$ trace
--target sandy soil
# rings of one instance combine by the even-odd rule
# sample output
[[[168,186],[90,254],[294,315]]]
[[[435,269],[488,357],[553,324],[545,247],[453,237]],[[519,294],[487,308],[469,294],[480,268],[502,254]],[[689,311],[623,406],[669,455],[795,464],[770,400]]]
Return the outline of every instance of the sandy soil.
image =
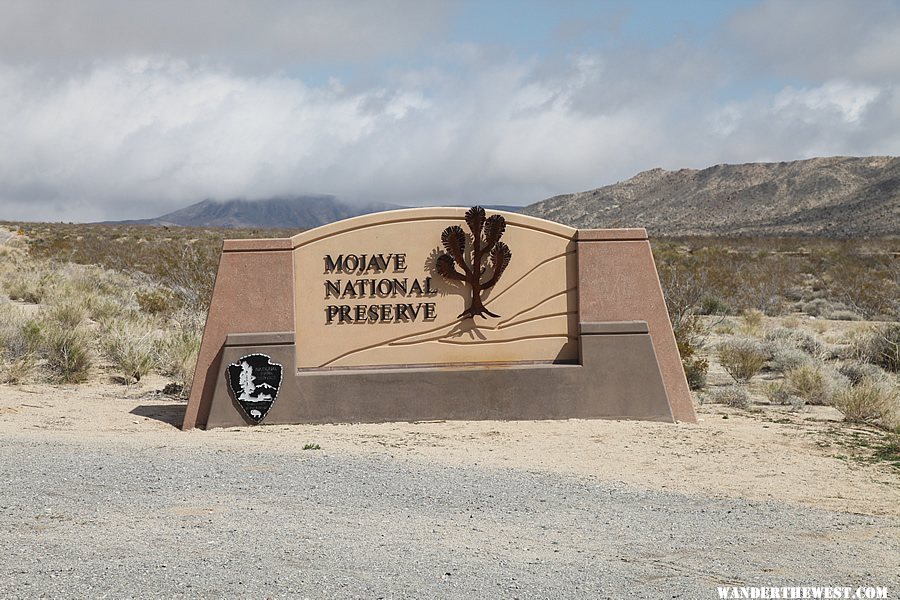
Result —
[[[652,490],[665,490],[705,496],[770,500],[851,513],[900,516],[900,470],[887,464],[869,462],[870,444],[882,438],[877,431],[842,424],[838,412],[828,407],[809,407],[798,414],[779,407],[748,413],[717,406],[701,406],[699,425],[601,421],[447,422],[273,426],[181,432],[178,428],[186,405],[160,394],[165,381],[155,377],[128,388],[114,383],[76,386],[0,386],[0,436],[62,441],[73,438],[104,444],[129,444],[144,448],[214,446],[234,448],[276,447],[285,453],[302,452],[305,444],[319,444],[325,454],[383,454],[412,457],[445,465],[471,464],[589,477]]]

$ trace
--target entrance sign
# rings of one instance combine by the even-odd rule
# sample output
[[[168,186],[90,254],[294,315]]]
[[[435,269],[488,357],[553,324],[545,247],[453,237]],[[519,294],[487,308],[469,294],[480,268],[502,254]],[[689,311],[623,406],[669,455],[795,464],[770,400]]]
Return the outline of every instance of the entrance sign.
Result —
[[[184,427],[214,427],[246,424],[456,419],[625,418],[696,421],[646,234],[643,229],[580,230],[522,215],[474,207],[406,209],[362,216],[331,224],[284,239],[225,241]],[[246,289],[267,291],[247,295]]]

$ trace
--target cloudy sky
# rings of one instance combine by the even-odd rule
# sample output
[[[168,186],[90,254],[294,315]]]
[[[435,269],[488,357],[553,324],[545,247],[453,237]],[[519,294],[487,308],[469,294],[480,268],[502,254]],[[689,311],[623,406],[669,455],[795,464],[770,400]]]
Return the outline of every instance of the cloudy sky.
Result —
[[[153,0],[0,0],[0,219],[88,221],[156,216],[206,198],[253,198],[310,193],[411,205],[486,203],[524,205],[552,195],[607,185],[650,168],[696,168],[724,162],[779,161],[826,155],[900,155],[900,2],[887,0],[566,2],[510,1]]]

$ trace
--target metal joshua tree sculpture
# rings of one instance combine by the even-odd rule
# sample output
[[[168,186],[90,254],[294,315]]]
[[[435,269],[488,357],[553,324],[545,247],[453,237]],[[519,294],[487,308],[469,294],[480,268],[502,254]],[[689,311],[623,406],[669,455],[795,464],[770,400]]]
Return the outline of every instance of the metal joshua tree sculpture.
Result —
[[[466,263],[466,248],[468,236],[460,226],[456,225],[446,228],[443,232],[441,238],[446,253],[439,256],[436,261],[436,271],[446,279],[465,282],[472,289],[472,300],[470,306],[458,316],[462,318],[487,317],[500,317],[485,308],[481,297],[482,291],[492,288],[499,280],[509,263],[512,255],[507,245],[500,241],[507,225],[502,215],[496,214],[486,218],[484,209],[478,205],[469,209],[465,215],[465,220],[471,232],[472,246],[472,265]],[[482,280],[489,267],[485,262],[489,262],[491,276],[486,280]],[[456,266],[463,270],[461,274]]]

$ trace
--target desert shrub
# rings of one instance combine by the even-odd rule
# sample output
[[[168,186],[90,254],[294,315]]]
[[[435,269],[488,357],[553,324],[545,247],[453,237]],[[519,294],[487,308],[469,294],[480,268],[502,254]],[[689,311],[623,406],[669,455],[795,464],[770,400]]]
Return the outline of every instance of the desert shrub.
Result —
[[[858,385],[866,379],[879,380],[884,378],[885,373],[878,366],[867,363],[856,361],[848,361],[841,364],[838,369],[838,372],[848,379],[850,385]]]
[[[874,329],[866,334],[858,336],[853,342],[855,353],[857,357],[864,361],[878,366],[888,371],[895,372],[900,372],[900,323],[892,323]]]
[[[174,293],[162,287],[155,287],[157,288],[141,289],[135,293],[135,298],[141,310],[152,315],[168,315],[176,311],[179,307],[180,303]]]
[[[36,304],[44,302],[56,280],[55,274],[50,270],[43,267],[38,268],[33,267],[16,270],[5,282],[6,291],[11,299]]]
[[[713,332],[720,335],[732,335],[736,332],[736,328],[735,324],[732,320],[728,319],[723,319],[722,321],[715,325],[712,329]]]
[[[40,332],[36,323],[28,318],[24,312],[17,307],[6,305],[0,305],[0,383],[16,384],[29,380],[36,370],[39,358],[37,353],[40,340]]]
[[[889,382],[866,378],[856,385],[847,387],[837,392],[833,399],[833,405],[844,414],[845,421],[858,423],[874,423],[889,428],[896,428],[898,415],[897,407],[900,400],[896,386]]]
[[[784,382],[769,382],[764,388],[764,392],[771,404],[786,405],[790,405],[793,410],[800,410],[805,406],[806,402],[804,399],[792,393]]]
[[[95,293],[86,296],[84,305],[89,318],[96,322],[111,321],[122,317],[127,310],[125,303],[122,298]]]
[[[900,268],[895,257],[887,253],[876,254],[862,251],[858,245],[849,245],[837,249],[828,258],[823,279],[826,284],[830,295],[850,306],[855,311],[869,318],[883,318],[887,320],[900,319]]]
[[[81,324],[88,314],[84,304],[74,301],[64,301],[63,303],[57,304],[46,310],[46,319],[58,324],[63,327],[74,328]]]
[[[730,308],[724,300],[716,294],[706,293],[701,298],[697,310],[697,314],[704,315],[722,315],[730,313]]]
[[[105,332],[101,339],[101,348],[116,370],[121,373],[128,383],[131,379],[139,381],[156,367],[159,362],[156,345],[158,337],[156,330],[151,322],[137,320],[135,321],[120,321],[116,323]]]
[[[161,369],[163,374],[169,376],[180,390],[181,396],[185,397],[189,395],[202,337],[202,330],[190,325],[186,326],[182,325],[169,331],[161,341],[160,348]]]
[[[839,375],[832,372],[823,364],[808,363],[785,372],[785,388],[789,393],[802,399],[808,404],[819,405],[828,404],[836,390],[846,387],[840,379]]]
[[[781,323],[783,328],[792,329],[797,329],[800,325],[800,320],[795,316],[790,316],[783,319]]]
[[[824,298],[817,298],[802,304],[802,312],[803,312],[810,316],[827,318],[834,310],[832,303]]]
[[[742,312],[741,317],[741,330],[748,335],[755,335],[760,331],[763,321],[763,314],[761,311],[754,309],[750,309]]]
[[[789,341],[784,340],[765,341],[765,347],[769,355],[766,367],[772,371],[782,373],[809,363],[813,359],[810,355],[798,348]]]
[[[768,354],[760,343],[746,338],[733,338],[719,344],[717,348],[720,363],[725,370],[736,382],[741,383],[747,382],[762,369],[768,358]]]
[[[42,352],[46,357],[48,366],[60,382],[67,383],[81,383],[88,379],[93,362],[93,356],[89,336],[83,328],[79,327],[72,328],[63,326],[58,323],[49,322],[46,327],[42,339]]]
[[[829,318],[833,320],[846,321],[858,321],[862,320],[862,317],[854,311],[846,309],[841,310],[836,310],[831,313]]]
[[[693,390],[702,389],[706,384],[706,376],[708,369],[708,361],[700,355],[710,330],[694,311],[702,296],[703,291],[701,281],[689,273],[680,273],[673,268],[660,269],[660,276],[669,315],[688,385]]]
[[[712,390],[708,393],[707,397],[710,402],[722,404],[735,408],[739,408],[745,410],[750,408],[752,403],[750,395],[746,388],[741,385],[735,384],[730,386],[719,388]]]
[[[764,339],[768,342],[785,342],[801,350],[811,356],[817,357],[822,355],[825,350],[824,344],[808,331],[801,329],[791,329],[782,327],[768,331],[765,335]]]

